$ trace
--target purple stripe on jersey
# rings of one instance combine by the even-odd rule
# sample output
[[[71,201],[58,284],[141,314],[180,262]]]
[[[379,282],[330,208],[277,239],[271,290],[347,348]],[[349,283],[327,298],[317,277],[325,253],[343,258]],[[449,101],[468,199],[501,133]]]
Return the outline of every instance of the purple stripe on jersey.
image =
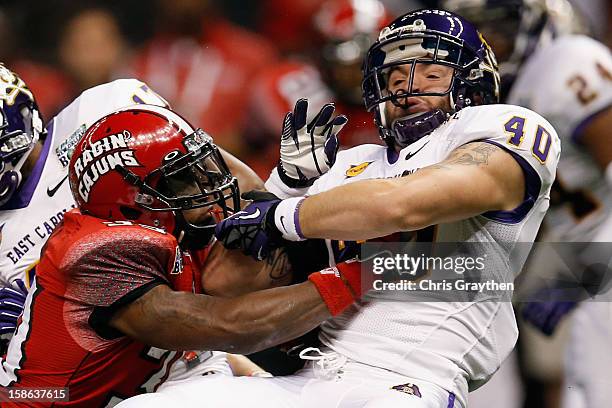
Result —
[[[596,116],[606,110],[612,106],[612,104],[607,104],[607,105],[593,113],[588,116],[584,119],[576,126],[571,134],[571,138],[570,139],[573,143],[580,144],[582,143],[581,139],[583,133],[585,129]]]
[[[454,404],[456,397],[454,393],[450,392],[449,392],[447,408],[454,408]]]
[[[44,168],[53,138],[53,121],[51,121],[47,127],[48,132],[39,157],[31,173],[16,193],[0,210],[12,210],[24,208],[28,206],[39,182]]]
[[[498,143],[488,140],[482,140],[480,141],[496,145],[512,155],[522,169],[525,177],[525,182],[526,186],[525,197],[522,203],[514,209],[509,211],[489,211],[482,214],[485,217],[496,221],[513,224],[521,222],[534,205],[539,195],[541,187],[541,180],[538,174],[532,166],[525,159],[515,152]]]

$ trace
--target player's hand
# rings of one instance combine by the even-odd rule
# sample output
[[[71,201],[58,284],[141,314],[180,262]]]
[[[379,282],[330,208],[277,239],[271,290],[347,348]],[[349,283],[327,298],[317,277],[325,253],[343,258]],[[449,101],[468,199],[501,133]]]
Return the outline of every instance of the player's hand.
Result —
[[[23,311],[28,291],[24,283],[20,278],[14,281],[13,286],[9,286],[0,288],[0,339],[3,341],[9,341],[16,329],[18,319]]]
[[[274,221],[274,212],[281,200],[271,193],[260,191],[251,191],[241,195],[243,199],[254,201],[241,211],[227,218],[216,225],[215,232],[216,237],[227,249],[240,249],[246,254],[257,260],[263,260],[275,249],[280,247],[282,241],[280,232],[276,229]]]
[[[312,185],[317,178],[328,171],[335,161],[339,146],[338,134],[348,121],[345,115],[334,116],[335,109],[334,104],[330,103],[324,105],[314,119],[307,124],[308,99],[299,99],[296,103],[293,112],[288,112],[285,117],[281,134],[280,159],[278,166],[278,172],[281,179],[289,188],[300,188]]]
[[[549,301],[533,302],[528,302],[524,303],[521,309],[521,315],[525,320],[540,330],[545,335],[550,336],[554,333],[556,328],[561,320],[571,311],[576,307],[577,302],[571,301],[547,300]]]

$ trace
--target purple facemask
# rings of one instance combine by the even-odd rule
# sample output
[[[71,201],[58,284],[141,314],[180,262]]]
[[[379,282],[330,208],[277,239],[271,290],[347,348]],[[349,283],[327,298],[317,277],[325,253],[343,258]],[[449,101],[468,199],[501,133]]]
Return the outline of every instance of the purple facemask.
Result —
[[[20,179],[20,174],[14,171],[8,171],[1,175],[0,176],[0,207],[5,204],[6,204],[16,190],[19,185]]]
[[[390,132],[398,146],[403,148],[417,141],[423,137],[429,134],[447,120],[447,115],[442,109],[437,109],[431,111],[420,113],[397,119],[392,122]]]

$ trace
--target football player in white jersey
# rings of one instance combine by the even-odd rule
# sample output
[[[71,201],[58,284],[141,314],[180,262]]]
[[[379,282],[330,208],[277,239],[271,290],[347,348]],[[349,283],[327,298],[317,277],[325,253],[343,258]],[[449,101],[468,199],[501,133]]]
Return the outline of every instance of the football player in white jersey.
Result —
[[[546,209],[560,151],[558,138],[552,126],[538,114],[516,106],[495,104],[498,99],[498,72],[492,51],[471,23],[459,16],[445,11],[425,9],[403,15],[381,31],[378,41],[371,47],[365,62],[364,94],[367,108],[374,113],[385,146],[364,145],[340,152],[333,166],[307,190],[308,197],[259,200],[217,225],[216,235],[227,247],[238,248],[259,259],[284,240],[297,241],[312,237],[339,240],[359,240],[380,237],[403,230],[429,233],[430,241],[510,243],[492,254],[509,272],[518,273],[527,254],[519,252],[517,242],[533,242]],[[296,375],[271,379],[218,378],[191,382],[164,392],[157,402],[188,406],[239,407],[466,407],[467,392],[486,382],[513,348],[518,334],[510,302],[398,302],[391,293],[375,291],[366,296],[366,301],[322,324],[319,348],[303,350],[304,359],[313,360]],[[291,172],[315,178],[329,167],[331,154],[325,149],[326,139],[308,137],[317,127],[317,121],[305,124],[304,101],[298,101],[294,112],[286,117],[283,135],[285,158],[266,184],[268,190],[286,197],[293,193],[282,180]],[[343,256],[329,241],[331,266]],[[351,291],[338,289],[336,299],[351,298]],[[120,407],[139,406],[137,399]]]
[[[558,132],[563,145],[555,187],[560,203],[552,206],[545,221],[548,231],[548,240],[558,242],[612,242],[612,154],[608,136],[612,123],[612,57],[607,46],[579,33],[585,30],[570,3],[564,0],[532,0],[476,1],[453,0],[444,3],[450,8],[473,17],[484,32],[510,32],[506,37],[500,36],[492,41],[492,45],[508,51],[500,66],[506,70],[501,82],[508,89],[507,102],[530,108],[548,118]],[[603,406],[612,399],[612,384],[608,371],[612,363],[612,310],[609,301],[583,302],[573,316],[571,339],[566,356],[565,381],[563,403],[565,407],[592,407]],[[572,309],[572,302],[565,301],[534,303],[523,309],[523,315],[548,335],[552,334],[561,318]],[[575,268],[581,268],[580,260],[576,259]],[[508,38],[516,38],[513,44]]]
[[[13,334],[17,320],[23,309],[23,303],[37,264],[41,250],[55,226],[61,221],[65,212],[76,207],[67,181],[69,160],[73,148],[90,125],[105,115],[125,107],[136,104],[147,104],[168,107],[167,102],[144,83],[135,79],[121,79],[86,90],[48,123],[44,130],[33,95],[24,82],[14,73],[0,64],[0,110],[3,122],[0,132],[0,284],[0,293],[0,332],[7,341]],[[178,359],[172,369],[171,380],[178,380],[205,372],[216,372],[232,374],[225,353],[212,352],[200,353],[194,352],[188,356],[191,360]],[[245,165],[226,155],[231,170],[247,185],[256,186],[261,182]],[[230,356],[231,367],[238,374],[251,374],[261,369],[242,356]],[[202,360],[205,364],[195,364],[195,358]]]

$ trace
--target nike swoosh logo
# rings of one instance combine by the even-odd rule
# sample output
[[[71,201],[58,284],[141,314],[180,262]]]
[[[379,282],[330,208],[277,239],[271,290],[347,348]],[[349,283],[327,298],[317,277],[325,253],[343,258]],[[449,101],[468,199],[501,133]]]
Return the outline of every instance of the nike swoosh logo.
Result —
[[[262,253],[263,248],[260,248],[257,255],[257,259],[259,260],[263,260]]]
[[[67,180],[68,176],[67,174],[58,184],[53,187],[48,187],[47,189],[47,193],[49,197],[53,197],[59,189],[63,183]]]
[[[428,141],[422,146],[418,149],[416,151],[412,152],[406,154],[405,160],[409,160],[410,159],[414,156],[421,150],[430,142]]]
[[[234,217],[234,219],[254,219],[260,216],[260,211],[258,207],[255,212],[251,214],[242,216]]]
[[[281,215],[280,220],[281,224],[284,230],[287,231],[287,229],[284,225],[284,218],[286,217],[282,216]]]

